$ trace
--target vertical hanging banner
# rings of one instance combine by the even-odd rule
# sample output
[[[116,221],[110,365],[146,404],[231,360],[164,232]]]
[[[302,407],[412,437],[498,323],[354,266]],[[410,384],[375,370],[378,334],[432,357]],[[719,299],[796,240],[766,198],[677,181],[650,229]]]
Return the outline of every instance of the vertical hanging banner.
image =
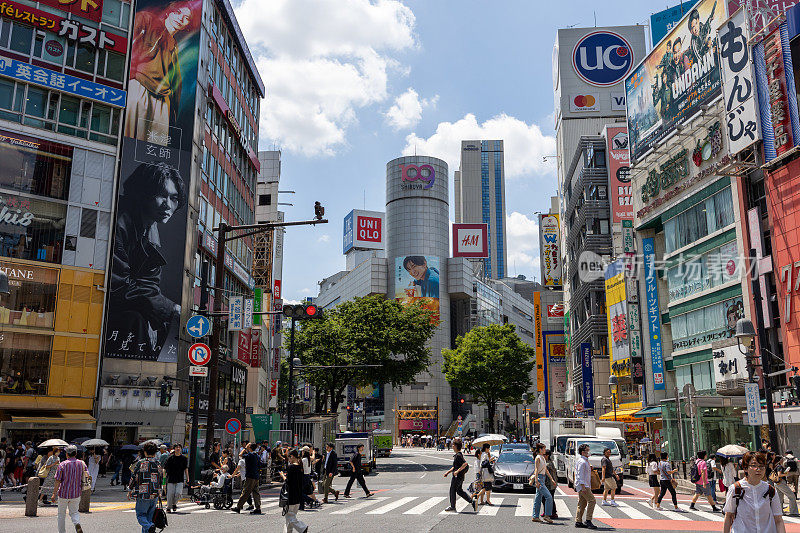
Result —
[[[590,417],[593,413],[594,409],[593,374],[592,356],[591,343],[586,342],[580,344],[580,349],[582,369],[583,403],[584,410]]]
[[[534,311],[535,331],[534,333],[536,341],[535,351],[536,355],[537,383],[537,391],[541,392],[545,391],[544,351],[541,312],[541,292],[534,292]]]
[[[657,280],[655,270],[655,251],[653,238],[646,238],[642,240],[644,260],[644,270],[648,323],[650,338],[650,354],[654,386],[654,390],[665,390],[664,370],[662,346],[660,316],[657,288]]]
[[[182,288],[184,283],[184,257],[189,224],[187,200],[192,158],[192,142],[194,130],[202,0],[189,0],[166,3],[161,0],[138,0],[135,7],[131,45],[128,95],[123,134],[119,194],[108,303],[104,356],[166,362],[177,362],[178,327],[180,322]]]
[[[561,286],[562,270],[560,251],[560,220],[558,214],[541,214],[539,220],[541,265],[542,273],[542,284],[549,287]]]

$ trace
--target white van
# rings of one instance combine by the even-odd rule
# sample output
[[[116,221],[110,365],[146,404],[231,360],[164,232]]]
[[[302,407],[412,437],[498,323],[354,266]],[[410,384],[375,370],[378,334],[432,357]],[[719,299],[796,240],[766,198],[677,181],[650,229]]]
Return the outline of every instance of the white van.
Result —
[[[575,468],[577,464],[578,454],[578,448],[583,444],[588,444],[590,448],[589,460],[591,467],[599,472],[604,450],[608,447],[611,451],[610,459],[618,476],[617,489],[615,493],[620,494],[624,478],[623,464],[618,445],[613,439],[608,439],[596,437],[569,438],[566,443],[565,456],[568,486],[573,489],[575,478]]]

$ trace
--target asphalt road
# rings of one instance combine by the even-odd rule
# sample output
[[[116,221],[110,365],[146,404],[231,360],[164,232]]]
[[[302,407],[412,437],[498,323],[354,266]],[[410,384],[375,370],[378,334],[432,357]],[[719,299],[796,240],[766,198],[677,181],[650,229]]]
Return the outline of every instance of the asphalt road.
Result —
[[[573,528],[577,496],[565,485],[560,486],[555,498],[559,518],[554,525],[530,523],[534,494],[496,493],[492,495],[493,507],[479,507],[477,515],[462,500],[459,504],[460,513],[446,513],[449,481],[441,476],[451,463],[452,453],[418,449],[396,449],[390,458],[380,459],[378,472],[366,478],[368,487],[377,494],[366,500],[360,488],[354,487],[351,499],[330,503],[317,510],[301,511],[299,516],[309,527],[309,532],[374,532],[515,531],[546,530],[550,532]],[[688,496],[679,496],[684,512],[652,510],[647,503],[651,490],[640,482],[627,479],[622,494],[617,496],[620,507],[596,507],[594,523],[603,530],[646,531],[722,531],[722,514],[712,514],[707,504],[700,505],[697,512],[688,511]],[[186,500],[180,504],[178,514],[169,515],[168,533],[199,532],[283,531],[284,521],[277,506],[278,487],[262,491],[264,517],[202,508]],[[108,479],[101,479],[98,497],[92,513],[80,515],[84,532],[136,532],[140,530],[130,502],[124,501],[124,492],[107,486]],[[0,507],[0,531],[19,533],[42,533],[56,530],[55,508],[41,508],[39,517],[25,518],[20,496],[5,494]],[[800,518],[787,518],[787,533],[800,533]],[[344,490],[345,478],[336,478],[335,487]]]

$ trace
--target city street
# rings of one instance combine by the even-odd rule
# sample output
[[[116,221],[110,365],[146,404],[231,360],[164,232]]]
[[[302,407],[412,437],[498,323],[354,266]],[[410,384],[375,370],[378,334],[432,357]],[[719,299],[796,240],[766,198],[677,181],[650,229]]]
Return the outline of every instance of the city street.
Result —
[[[378,494],[366,500],[361,490],[353,490],[353,499],[329,503],[318,510],[301,512],[299,516],[309,527],[309,531],[427,531],[480,530],[517,531],[534,529],[555,530],[572,527],[577,499],[575,492],[565,486],[559,487],[555,500],[559,518],[553,526],[529,523],[535,495],[516,493],[497,493],[492,495],[493,507],[479,507],[478,515],[464,508],[467,502],[460,501],[457,506],[461,513],[445,513],[449,480],[442,477],[451,462],[451,452],[430,450],[396,448],[391,457],[381,460],[379,472],[366,478],[368,487]],[[721,531],[723,515],[711,513],[707,504],[698,505],[698,511],[688,511],[689,495],[679,495],[684,512],[678,513],[671,510],[655,511],[646,504],[650,492],[645,483],[627,479],[623,493],[617,496],[619,508],[596,506],[594,523],[602,530],[652,531]],[[283,519],[277,506],[278,486],[262,492],[264,516],[237,515],[229,511],[207,510],[188,501],[181,502],[177,515],[169,515],[169,532],[197,532],[204,531],[227,532],[250,530],[277,532],[283,530]],[[104,498],[90,513],[80,516],[84,531],[137,531],[137,525],[132,503],[119,498],[114,501]],[[36,533],[55,530],[55,508],[40,509],[40,517],[25,518],[19,496],[6,494],[0,507],[0,530],[18,533]],[[788,533],[800,533],[800,518],[785,517]],[[344,490],[345,479],[338,477],[335,486]],[[109,482],[107,478],[100,481],[102,487]]]

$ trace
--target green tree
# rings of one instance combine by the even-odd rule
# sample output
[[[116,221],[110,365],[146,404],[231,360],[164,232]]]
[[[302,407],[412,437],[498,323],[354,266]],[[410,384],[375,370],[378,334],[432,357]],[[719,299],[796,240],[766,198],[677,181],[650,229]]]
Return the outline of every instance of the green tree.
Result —
[[[344,398],[343,394],[348,383],[359,386],[375,382],[399,386],[413,382],[417,374],[426,370],[430,361],[430,349],[425,345],[435,332],[436,324],[432,312],[415,305],[407,306],[379,295],[352,299],[324,312],[322,319],[302,321],[295,335],[295,353],[304,366],[336,366],[340,368],[303,369],[303,378],[323,391],[323,400],[330,403],[331,412],[336,412]],[[352,365],[381,365],[374,368],[353,368]],[[284,335],[285,348],[289,349],[289,332]]]
[[[512,324],[494,325],[472,328],[466,335],[457,337],[455,349],[442,351],[444,359],[443,371],[448,382],[460,392],[471,396],[488,407],[489,425],[492,430],[496,427],[495,423],[496,403],[500,401],[515,404],[521,403],[522,394],[532,388],[531,372],[535,366],[534,349],[521,341]]]

